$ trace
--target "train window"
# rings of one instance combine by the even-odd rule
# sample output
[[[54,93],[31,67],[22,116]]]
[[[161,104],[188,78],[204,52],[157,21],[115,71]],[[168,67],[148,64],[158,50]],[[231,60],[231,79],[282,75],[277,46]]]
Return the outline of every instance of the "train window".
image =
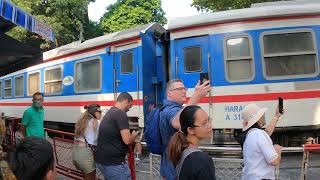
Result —
[[[23,96],[24,92],[24,76],[18,76],[14,78],[14,95],[15,97],[19,97]]]
[[[201,47],[197,46],[193,46],[195,47],[188,47],[183,49],[184,61],[185,68],[185,72],[197,72],[202,70],[202,51]]]
[[[133,53],[131,52],[124,52],[122,53],[121,54],[121,72],[122,74],[133,73]]]
[[[100,59],[91,59],[93,60],[80,61],[75,64],[75,91],[78,92],[90,92],[97,91],[101,89],[101,63]]]
[[[251,53],[251,48],[250,41],[249,37],[244,36],[246,37],[235,37],[226,39],[225,44],[225,54],[227,78],[230,81],[236,82],[240,81],[251,80],[253,77],[253,57]]]
[[[28,86],[27,95],[30,96],[34,94],[35,93],[40,91],[40,74],[39,72],[35,72],[37,73],[28,74]]]
[[[56,67],[54,68],[46,69],[45,71],[44,86],[45,84],[44,90],[46,94],[57,94],[62,92],[62,68],[60,67]]]
[[[12,95],[12,80],[11,79],[7,79],[5,80],[4,81],[4,97],[11,97]]]
[[[311,75],[312,76],[316,74],[318,70],[317,57],[313,34],[312,32],[285,32],[272,32],[272,34],[264,34],[262,39],[263,41],[263,51],[265,70],[265,75],[272,78],[277,77],[286,77],[291,76],[298,77]]]

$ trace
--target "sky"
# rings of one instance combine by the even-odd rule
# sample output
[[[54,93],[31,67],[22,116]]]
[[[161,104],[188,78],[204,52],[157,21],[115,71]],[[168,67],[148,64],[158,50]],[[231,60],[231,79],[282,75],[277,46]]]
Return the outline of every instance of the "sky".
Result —
[[[195,7],[191,7],[192,0],[162,0],[162,7],[166,14],[167,19],[169,20],[173,18],[187,16],[195,15],[200,14]],[[105,9],[107,6],[116,2],[116,0],[96,0],[95,3],[90,3],[89,6],[89,18],[94,21],[99,21],[100,17],[105,13]]]

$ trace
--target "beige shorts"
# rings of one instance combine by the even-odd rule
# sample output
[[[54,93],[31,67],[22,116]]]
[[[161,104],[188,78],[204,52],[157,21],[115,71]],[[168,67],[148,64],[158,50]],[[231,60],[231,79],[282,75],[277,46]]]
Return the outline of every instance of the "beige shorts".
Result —
[[[76,144],[73,147],[72,153],[72,157],[73,163],[77,169],[83,171],[84,174],[88,174],[92,172],[96,169],[96,167],[94,159],[92,149],[91,151],[90,147],[81,147]]]

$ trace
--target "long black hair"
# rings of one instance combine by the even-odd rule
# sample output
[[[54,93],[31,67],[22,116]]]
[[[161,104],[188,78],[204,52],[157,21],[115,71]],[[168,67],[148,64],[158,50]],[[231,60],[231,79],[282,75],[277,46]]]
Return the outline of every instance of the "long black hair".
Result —
[[[187,139],[188,131],[187,131],[189,127],[196,127],[194,126],[195,118],[195,113],[200,109],[202,109],[200,107],[195,105],[190,105],[192,106],[188,106],[183,109],[180,115],[180,122],[181,130],[175,133],[170,140],[168,150],[169,148],[169,158],[173,163],[176,166],[178,163],[184,150],[189,147],[189,142]]]

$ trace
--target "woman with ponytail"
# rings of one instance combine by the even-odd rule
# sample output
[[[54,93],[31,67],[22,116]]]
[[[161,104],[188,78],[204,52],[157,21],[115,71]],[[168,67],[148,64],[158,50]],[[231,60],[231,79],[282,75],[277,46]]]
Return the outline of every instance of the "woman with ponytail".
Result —
[[[171,139],[169,145],[169,158],[173,163],[176,168],[177,174],[179,180],[215,180],[215,171],[213,162],[212,158],[198,148],[199,142],[203,139],[209,138],[212,134],[212,126],[207,113],[202,109],[198,106],[192,105],[193,106],[188,106],[183,109],[180,115],[180,120],[181,130],[175,133]]]
[[[101,112],[100,105],[96,104],[92,104],[84,107],[85,111],[82,116],[77,122],[75,126],[75,136],[74,140],[75,144],[73,148],[72,159],[73,159],[73,163],[77,169],[81,170],[84,174],[84,180],[94,180],[96,175],[96,169],[95,162],[94,158],[95,148],[97,144],[97,140],[100,122],[101,116]]]

